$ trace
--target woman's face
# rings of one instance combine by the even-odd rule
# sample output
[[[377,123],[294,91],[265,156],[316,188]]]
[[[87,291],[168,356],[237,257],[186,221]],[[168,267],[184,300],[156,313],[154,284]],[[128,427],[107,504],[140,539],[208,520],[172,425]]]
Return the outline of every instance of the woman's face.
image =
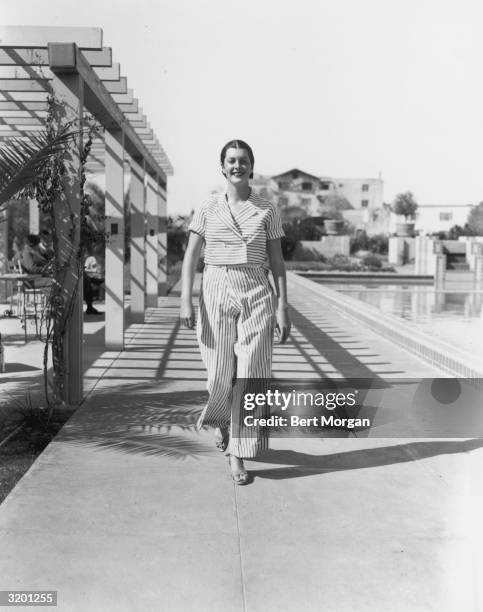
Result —
[[[252,169],[253,169],[249,158],[248,153],[245,149],[229,148],[226,153],[222,167],[222,169],[228,181],[237,186],[244,183],[248,183]]]

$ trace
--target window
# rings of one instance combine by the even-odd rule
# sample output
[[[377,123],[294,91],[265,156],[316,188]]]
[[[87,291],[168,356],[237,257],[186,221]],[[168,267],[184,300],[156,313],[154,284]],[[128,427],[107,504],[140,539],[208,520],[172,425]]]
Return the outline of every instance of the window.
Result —
[[[302,181],[302,190],[307,191],[311,191],[312,189],[312,182],[308,181],[304,181],[303,183]]]
[[[288,190],[290,187],[290,185],[288,181],[279,181],[278,184],[279,189],[282,190]]]
[[[292,177],[293,179],[297,179],[299,176],[299,172],[296,170],[295,169],[292,173]]]
[[[452,213],[440,213],[439,216],[439,220],[442,221],[451,221],[453,217]]]
[[[368,192],[369,190],[369,184],[362,184],[362,191],[364,192]]]
[[[323,190],[329,190],[330,188],[330,183],[326,182],[321,182],[320,185],[320,189]]]
[[[367,200],[362,200],[361,203],[361,207],[368,207],[369,203],[369,201]]]
[[[302,206],[310,206],[311,202],[311,198],[302,198],[301,201]]]

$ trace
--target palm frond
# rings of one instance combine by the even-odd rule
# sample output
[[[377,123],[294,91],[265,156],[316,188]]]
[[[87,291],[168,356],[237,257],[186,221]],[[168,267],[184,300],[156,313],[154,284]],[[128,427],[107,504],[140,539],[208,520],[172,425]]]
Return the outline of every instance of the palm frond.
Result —
[[[0,205],[30,186],[42,171],[47,163],[57,154],[61,153],[67,142],[79,134],[79,131],[69,131],[63,130],[53,138],[43,131],[30,133],[27,138],[12,138],[0,147]]]

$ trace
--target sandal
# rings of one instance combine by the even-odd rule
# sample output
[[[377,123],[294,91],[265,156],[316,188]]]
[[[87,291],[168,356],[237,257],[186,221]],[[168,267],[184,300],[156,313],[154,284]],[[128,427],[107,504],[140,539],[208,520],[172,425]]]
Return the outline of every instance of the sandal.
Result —
[[[230,465],[231,473],[231,477],[234,483],[235,484],[240,486],[248,484],[249,479],[249,475],[247,471],[243,468],[241,470],[235,471],[232,470],[231,461],[231,454],[228,458]],[[241,465],[243,466],[243,460]]]
[[[218,432],[215,435],[215,445],[220,452],[225,452],[228,446],[229,440],[229,431],[218,428]]]

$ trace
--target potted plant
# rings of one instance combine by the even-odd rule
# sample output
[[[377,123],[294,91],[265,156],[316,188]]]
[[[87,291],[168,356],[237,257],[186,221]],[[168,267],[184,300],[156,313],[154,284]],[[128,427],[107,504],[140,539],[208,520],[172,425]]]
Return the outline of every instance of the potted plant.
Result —
[[[325,232],[329,235],[339,235],[344,233],[345,224],[343,215],[341,211],[348,210],[353,208],[346,198],[337,194],[332,194],[328,196],[319,196],[319,215],[323,216]]]
[[[395,198],[392,208],[393,211],[396,215],[404,217],[405,221],[404,223],[397,223],[396,230],[397,235],[402,236],[412,236],[414,233],[414,222],[410,220],[414,218],[418,205],[411,191],[409,191],[398,194]]]

